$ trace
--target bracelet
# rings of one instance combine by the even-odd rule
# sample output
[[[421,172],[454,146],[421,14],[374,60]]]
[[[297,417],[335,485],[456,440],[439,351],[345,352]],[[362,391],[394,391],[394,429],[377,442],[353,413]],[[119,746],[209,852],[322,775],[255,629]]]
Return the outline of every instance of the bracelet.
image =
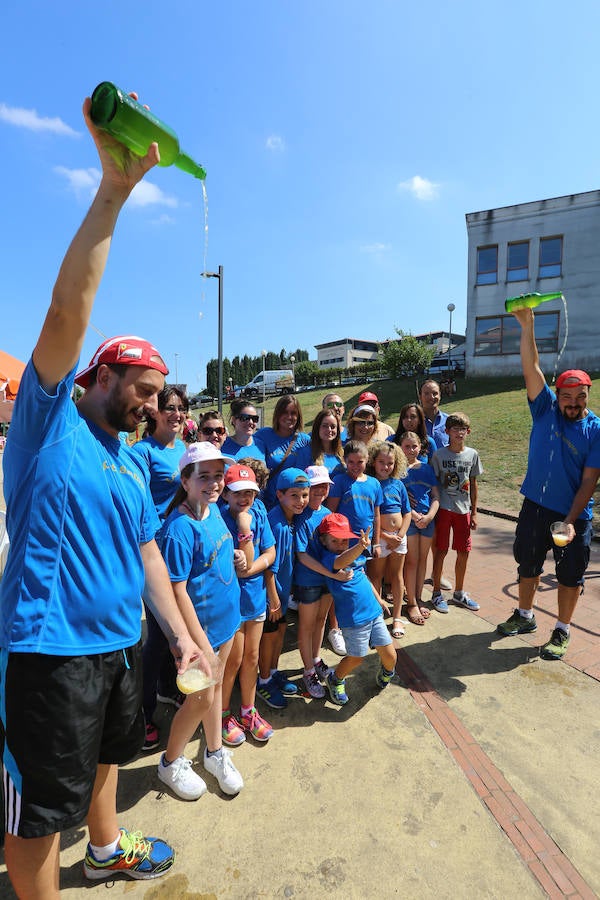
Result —
[[[251,532],[245,534],[239,533],[238,534],[238,543],[242,543],[247,542],[253,540],[254,535],[253,531],[249,531]]]
[[[279,611],[277,610],[281,609],[281,604],[280,602],[277,606],[273,607],[270,606],[270,611],[272,612]]]
[[[379,543],[376,543],[372,544],[373,549],[374,548],[379,547],[381,547],[381,544]]]

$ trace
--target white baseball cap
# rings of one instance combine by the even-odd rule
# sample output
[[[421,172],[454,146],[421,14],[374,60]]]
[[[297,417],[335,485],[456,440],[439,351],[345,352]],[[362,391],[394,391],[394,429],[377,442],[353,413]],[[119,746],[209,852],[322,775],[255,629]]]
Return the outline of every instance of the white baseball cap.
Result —
[[[232,464],[237,461],[232,457],[221,454],[219,450],[210,442],[197,442],[189,445],[179,461],[179,470],[182,471],[189,464],[201,463],[209,461],[221,460],[228,464]]]
[[[314,465],[306,467],[305,471],[311,486],[327,483],[333,483],[330,477],[327,467],[322,465]]]

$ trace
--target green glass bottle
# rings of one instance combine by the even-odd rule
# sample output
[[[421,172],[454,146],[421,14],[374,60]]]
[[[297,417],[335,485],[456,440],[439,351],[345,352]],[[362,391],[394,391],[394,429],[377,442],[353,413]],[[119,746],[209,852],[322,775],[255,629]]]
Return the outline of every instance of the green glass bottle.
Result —
[[[145,156],[151,143],[157,142],[160,154],[160,166],[174,165],[197,178],[203,180],[207,177],[205,170],[189,156],[181,151],[178,138],[173,130],[142,105],[112,83],[103,81],[94,90],[91,100],[91,120],[100,128],[108,132],[133,153],[139,156]]]
[[[542,294],[537,292],[520,294],[519,296],[505,299],[505,308],[506,312],[510,313],[516,310],[527,308],[534,308],[543,302],[559,299],[564,299],[562,292],[554,292]]]

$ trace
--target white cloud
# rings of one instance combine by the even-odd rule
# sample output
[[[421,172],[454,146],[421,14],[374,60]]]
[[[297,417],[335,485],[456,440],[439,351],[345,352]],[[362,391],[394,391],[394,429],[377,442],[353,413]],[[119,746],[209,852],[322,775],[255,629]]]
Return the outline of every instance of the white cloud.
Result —
[[[265,144],[267,150],[274,152],[283,152],[285,149],[285,143],[282,137],[276,134],[272,134],[267,137]]]
[[[376,257],[380,257],[387,253],[391,250],[391,246],[392,245],[378,242],[374,242],[369,244],[365,244],[360,247],[360,252]]]
[[[434,200],[437,196],[440,185],[418,175],[414,175],[411,179],[398,184],[398,190],[403,191],[407,191],[413,194],[418,200],[425,201]]]
[[[66,179],[71,190],[78,195],[83,193],[91,197],[95,195],[101,179],[101,171],[93,167],[86,169],[69,169],[58,165],[54,170]],[[129,205],[137,207],[158,206],[164,206],[175,209],[178,205],[177,199],[164,193],[159,187],[148,181],[143,181],[137,184],[129,198]]]
[[[160,226],[166,225],[167,226],[175,224],[176,220],[171,216],[167,214],[163,214],[152,220],[150,224]]]
[[[3,103],[0,103],[0,120],[12,125],[32,131],[39,132],[50,132],[58,135],[72,137],[81,137],[80,133],[74,130],[60,119],[56,117],[52,118],[40,116],[34,108],[30,110],[16,107],[10,107]]]

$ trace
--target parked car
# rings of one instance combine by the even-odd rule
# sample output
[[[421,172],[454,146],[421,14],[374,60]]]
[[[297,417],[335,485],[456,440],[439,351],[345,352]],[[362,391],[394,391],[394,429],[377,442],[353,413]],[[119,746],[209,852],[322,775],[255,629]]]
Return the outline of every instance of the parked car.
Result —
[[[258,373],[241,391],[241,395],[245,397],[258,397],[263,395],[284,394],[294,393],[295,389],[293,372],[290,368],[283,370],[268,370],[264,372],[264,384],[263,381],[263,372]]]

